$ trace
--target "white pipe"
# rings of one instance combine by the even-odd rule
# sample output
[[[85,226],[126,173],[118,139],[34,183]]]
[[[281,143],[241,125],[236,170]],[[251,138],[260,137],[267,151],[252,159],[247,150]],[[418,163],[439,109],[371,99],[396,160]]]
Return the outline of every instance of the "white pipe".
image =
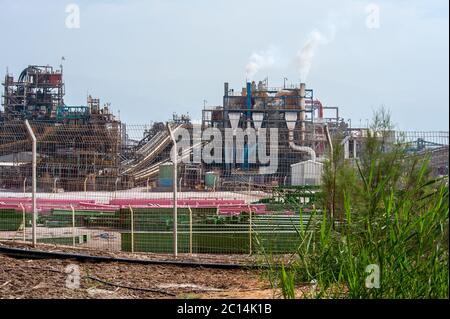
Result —
[[[72,246],[75,246],[76,245],[75,236],[75,225],[76,227],[75,218],[75,211],[73,205],[70,205],[72,214]]]
[[[316,154],[314,150],[312,148],[304,146],[299,146],[295,144],[293,136],[293,131],[289,131],[289,144],[292,149],[296,151],[309,153],[311,161],[315,162],[316,160]]]
[[[190,206],[188,206],[189,214],[189,249],[190,255],[192,255],[193,239],[192,241],[193,235],[193,228],[192,221],[193,223],[192,216],[192,210]]]
[[[36,178],[37,178],[36,173],[37,162],[36,158],[37,148],[37,140],[31,127],[28,121],[29,120],[25,120],[25,124],[27,128],[29,134],[32,140],[32,209],[33,213],[32,220],[32,238],[33,246],[37,246],[36,245],[37,240],[36,235],[37,209],[36,200],[36,183],[37,185]]]
[[[324,126],[326,138],[330,148],[330,158],[332,162],[333,159],[333,146],[329,131],[328,126],[329,125],[326,125]]]
[[[173,226],[173,241],[174,257],[176,258],[178,254],[177,239],[177,181],[177,165],[178,159],[177,157],[178,153],[176,140],[173,132],[171,128],[169,123],[167,123],[167,128],[174,146],[173,163]]]
[[[56,178],[58,177],[54,178],[54,186],[53,184],[54,188],[53,186],[54,192],[55,193],[57,193],[57,189],[56,189],[58,178]]]
[[[20,202],[20,206],[22,210],[22,215],[23,231],[23,240],[25,243],[26,239],[26,219],[25,208],[23,204],[21,203]]]
[[[292,149],[296,151],[305,152],[309,154],[310,155],[310,159],[315,162],[316,160],[316,154],[314,150],[312,148],[304,146],[299,146],[295,144],[294,139],[294,130],[296,122],[297,116],[297,112],[287,112],[286,111],[285,116],[287,127],[289,131],[289,144]]]
[[[132,205],[129,205],[130,213],[130,217],[131,231],[130,236],[131,234],[131,253],[134,253],[134,212],[131,206]]]
[[[248,205],[249,213],[249,255],[252,255],[252,210],[250,206],[251,205]]]

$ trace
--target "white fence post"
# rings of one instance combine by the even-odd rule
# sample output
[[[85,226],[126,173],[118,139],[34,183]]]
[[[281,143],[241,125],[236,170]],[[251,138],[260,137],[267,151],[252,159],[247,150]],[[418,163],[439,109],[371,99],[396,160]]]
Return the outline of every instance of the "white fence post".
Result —
[[[193,229],[192,210],[190,206],[188,206],[189,212],[189,250],[191,255],[192,255],[193,237]]]
[[[167,127],[172,141],[174,146],[173,167],[173,243],[174,257],[177,257],[178,253],[178,249],[177,242],[178,238],[177,233],[177,182],[178,184],[177,175],[177,161],[178,163],[177,154],[178,156],[177,151],[176,141],[172,130],[169,123],[167,123]]]
[[[36,182],[37,175],[36,177],[37,157],[37,141],[33,131],[28,121],[29,120],[25,120],[25,124],[31,139],[32,139],[32,209],[33,213],[32,220],[32,240],[33,246],[36,246],[37,241],[36,234],[37,213],[36,200],[36,188],[37,180]]]
[[[73,205],[70,205],[72,214],[72,244],[74,247],[76,243],[75,240],[75,225],[76,227],[75,218],[75,211]]]
[[[251,256],[252,252],[252,211],[250,205],[248,205],[249,211],[249,253]]]
[[[25,208],[23,204],[21,202],[20,204],[22,211],[22,215],[23,231],[23,240],[25,243],[26,239],[26,219]]]
[[[134,212],[131,206],[132,205],[129,205],[130,213],[131,232],[130,234],[131,238],[131,243],[130,241],[131,247],[131,252],[134,253]]]

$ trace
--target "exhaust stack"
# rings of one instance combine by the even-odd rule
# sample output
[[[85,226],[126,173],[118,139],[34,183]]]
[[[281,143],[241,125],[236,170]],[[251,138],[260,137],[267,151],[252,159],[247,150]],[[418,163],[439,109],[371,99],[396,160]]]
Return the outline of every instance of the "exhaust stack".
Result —
[[[300,112],[299,116],[300,124],[300,140],[302,144],[305,140],[305,110],[306,112],[305,103],[305,83],[300,83]]]

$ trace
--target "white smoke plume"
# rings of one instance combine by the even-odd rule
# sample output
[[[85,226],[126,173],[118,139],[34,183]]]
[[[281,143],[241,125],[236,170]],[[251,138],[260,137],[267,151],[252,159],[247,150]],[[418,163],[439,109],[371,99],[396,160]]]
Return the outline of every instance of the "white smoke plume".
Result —
[[[257,72],[272,67],[275,63],[275,54],[273,48],[265,51],[254,52],[249,58],[248,62],[246,66],[246,76],[250,81],[254,77]]]
[[[303,47],[297,52],[296,59],[296,65],[302,82],[305,82],[311,69],[313,60],[317,50],[320,45],[324,45],[330,43],[334,39],[335,33],[335,27],[331,25],[330,30],[330,35],[326,36],[318,30],[313,30],[309,35]]]

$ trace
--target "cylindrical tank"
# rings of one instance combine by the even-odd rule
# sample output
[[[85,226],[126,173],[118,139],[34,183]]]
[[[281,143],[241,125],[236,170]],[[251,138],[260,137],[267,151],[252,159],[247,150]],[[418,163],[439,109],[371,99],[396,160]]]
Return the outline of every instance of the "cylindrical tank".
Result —
[[[216,172],[211,171],[205,173],[205,187],[209,189],[214,189],[217,185],[219,178],[219,174]]]
[[[159,175],[158,180],[160,188],[161,187],[172,187],[173,183],[173,164],[171,163],[165,163],[160,165],[159,170]]]

